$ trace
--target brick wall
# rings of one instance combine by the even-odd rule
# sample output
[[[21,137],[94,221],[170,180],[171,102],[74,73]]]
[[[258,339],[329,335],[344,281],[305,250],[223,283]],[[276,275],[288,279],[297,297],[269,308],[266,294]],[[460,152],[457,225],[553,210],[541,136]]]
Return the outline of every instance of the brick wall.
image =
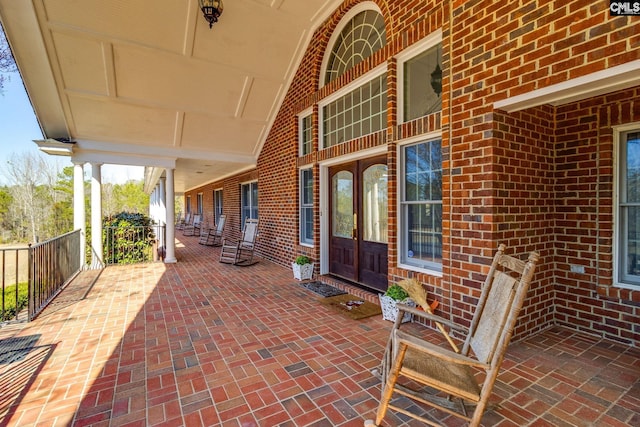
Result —
[[[492,255],[500,242],[507,244],[510,253],[523,258],[533,249],[541,252],[541,260],[515,336],[523,336],[558,322],[638,345],[638,330],[629,325],[630,320],[637,322],[638,298],[631,292],[611,289],[611,125],[637,119],[638,106],[627,99],[638,99],[634,91],[560,107],[543,106],[511,114],[493,110],[494,102],[640,58],[640,21],[631,17],[610,17],[606,1],[581,2],[521,1],[496,2],[488,0],[444,2],[404,0],[390,1],[376,0],[386,22],[387,46],[331,83],[319,89],[320,67],[330,36],[346,12],[359,1],[346,0],[314,34],[274,122],[251,176],[259,177],[260,254],[287,267],[299,252],[319,260],[320,216],[316,208],[314,249],[298,245],[298,167],[311,164],[314,169],[316,207],[319,203],[319,162],[373,147],[386,147],[389,177],[389,207],[396,207],[397,141],[439,129],[442,133],[443,167],[443,278],[398,268],[396,210],[389,211],[389,281],[412,276],[424,283],[429,294],[441,301],[440,310],[463,322],[469,321]],[[314,149],[318,149],[318,102],[378,65],[387,63],[388,72],[388,126],[387,130],[298,158],[297,113],[314,108]],[[443,35],[443,111],[405,124],[397,124],[396,62],[393,56],[439,28]],[[212,209],[211,189],[224,186],[224,210],[229,219],[228,229],[239,230],[239,183],[247,179],[247,173],[205,186],[205,209]],[[569,271],[572,264],[585,264],[587,274],[578,276]]]
[[[613,245],[614,183],[614,148],[613,127],[633,123],[640,123],[640,86],[632,89],[615,92],[603,96],[557,107],[556,154],[556,265],[555,271],[556,289],[556,322],[588,332],[595,332],[606,337],[623,342],[640,343],[640,290],[634,291],[613,286],[613,257],[617,252]],[[572,266],[584,267],[584,273],[570,271]]]

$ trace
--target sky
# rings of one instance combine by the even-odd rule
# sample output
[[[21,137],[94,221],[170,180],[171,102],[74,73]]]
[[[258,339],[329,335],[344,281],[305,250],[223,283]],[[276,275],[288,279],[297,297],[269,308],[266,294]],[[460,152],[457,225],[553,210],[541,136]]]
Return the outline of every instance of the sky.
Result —
[[[44,139],[18,72],[3,74],[11,80],[5,80],[3,91],[0,95],[0,185],[8,184],[2,170],[12,155],[27,152],[39,153],[47,157],[50,163],[54,165],[57,163],[60,167],[71,166],[70,157],[60,156],[51,156],[40,152],[33,140]],[[137,180],[143,179],[144,167],[139,167],[108,165],[102,165],[102,182],[120,184],[132,179]],[[85,166],[85,177],[90,176],[90,167]]]

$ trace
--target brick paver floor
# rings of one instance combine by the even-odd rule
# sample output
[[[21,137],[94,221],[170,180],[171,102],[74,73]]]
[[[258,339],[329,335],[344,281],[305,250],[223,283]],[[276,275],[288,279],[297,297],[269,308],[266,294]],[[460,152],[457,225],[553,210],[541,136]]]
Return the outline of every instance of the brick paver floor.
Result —
[[[380,391],[379,381],[370,371],[378,365],[391,324],[378,316],[352,321],[319,304],[316,295],[296,284],[290,270],[266,261],[244,268],[217,263],[218,249],[197,245],[197,239],[180,237],[177,252],[179,263],[168,266],[161,263],[106,268],[99,277],[84,275],[73,282],[39,318],[28,324],[5,325],[0,331],[0,425],[15,426],[246,426],[361,426],[364,420],[373,417]],[[640,350],[555,327],[510,346],[491,401],[500,405],[484,415],[483,426],[640,426]],[[418,426],[389,413],[383,425]],[[434,413],[445,425],[460,426],[462,422]]]

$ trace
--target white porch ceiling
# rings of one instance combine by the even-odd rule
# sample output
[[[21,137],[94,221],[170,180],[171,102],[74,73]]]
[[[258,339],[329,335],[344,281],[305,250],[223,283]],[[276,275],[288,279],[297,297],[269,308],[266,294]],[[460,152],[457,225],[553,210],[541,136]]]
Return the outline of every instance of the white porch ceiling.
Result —
[[[176,193],[253,166],[313,30],[340,4],[341,0],[226,0],[220,21],[210,30],[200,11],[197,0],[12,0],[0,0],[0,17],[45,138],[69,138],[75,141],[74,156],[77,160],[145,166],[163,166],[174,160]]]

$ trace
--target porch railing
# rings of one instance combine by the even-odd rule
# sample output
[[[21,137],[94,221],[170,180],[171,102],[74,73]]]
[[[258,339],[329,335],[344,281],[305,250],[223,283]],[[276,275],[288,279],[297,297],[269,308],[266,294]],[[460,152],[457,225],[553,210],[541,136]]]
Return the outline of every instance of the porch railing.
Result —
[[[164,259],[164,251],[161,243],[165,241],[165,227],[161,225],[153,225],[149,226],[111,227],[104,227],[104,261],[105,265],[121,264],[129,264],[149,262]]]
[[[48,303],[52,300],[73,277],[79,273],[82,268],[80,256],[80,230],[76,230],[44,242],[29,246],[29,306],[28,315],[30,321],[45,308]]]
[[[80,230],[75,230],[47,241],[26,247],[0,248],[0,322],[18,319],[23,315],[30,321],[37,316],[56,295],[86,266],[81,265],[80,250]],[[164,260],[165,225],[159,225],[135,227],[116,227],[104,229],[104,264],[128,264]]]
[[[1,287],[0,322],[11,320],[17,317],[21,310],[27,306],[28,300],[29,266],[29,247],[0,248],[0,277]]]

